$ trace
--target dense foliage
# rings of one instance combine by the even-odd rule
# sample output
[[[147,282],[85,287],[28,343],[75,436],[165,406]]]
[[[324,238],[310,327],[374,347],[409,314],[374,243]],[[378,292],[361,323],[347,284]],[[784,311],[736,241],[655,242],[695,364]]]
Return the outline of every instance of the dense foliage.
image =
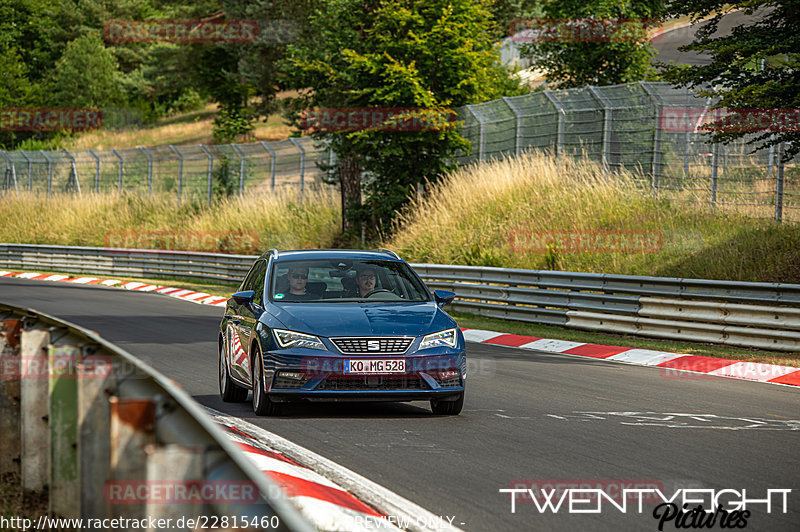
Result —
[[[758,1],[682,0],[669,3],[669,16],[690,15],[694,21],[718,12],[711,20],[696,33],[695,41],[681,49],[707,53],[712,59],[711,64],[698,66],[683,65],[666,66],[665,78],[677,84],[695,88],[700,95],[718,98],[716,107],[734,109],[770,109],[777,110],[796,109],[800,106],[800,3],[796,0]],[[786,155],[787,159],[800,151],[800,132],[795,124],[783,131],[758,133],[749,139],[756,147],[788,142]],[[723,10],[740,9],[751,18],[747,25],[735,26],[731,32],[723,36],[715,35]],[[714,140],[725,142],[747,135],[747,131],[727,131],[715,132]]]

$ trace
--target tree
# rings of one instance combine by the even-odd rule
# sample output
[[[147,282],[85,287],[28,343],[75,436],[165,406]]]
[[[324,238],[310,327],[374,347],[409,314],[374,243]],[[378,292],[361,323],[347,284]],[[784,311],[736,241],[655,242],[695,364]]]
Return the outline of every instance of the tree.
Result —
[[[490,16],[484,5],[473,0],[332,0],[311,16],[309,23],[316,38],[313,42],[303,41],[289,47],[288,83],[305,92],[293,102],[291,118],[294,124],[303,127],[303,109],[415,108],[434,121],[448,115],[446,109],[515,93],[519,87],[498,64],[493,41],[488,32]],[[312,137],[329,142],[338,160],[329,170],[341,186],[344,232],[356,230],[360,222],[369,221],[373,230],[386,230],[392,217],[419,183],[435,180],[452,166],[454,155],[468,144],[450,123],[417,131],[398,131],[388,124],[386,129],[367,127],[351,131],[333,132],[324,128],[309,132]],[[367,195],[365,205],[361,205],[363,175],[371,177],[363,187]]]
[[[680,50],[706,52],[712,59],[711,64],[695,66],[683,65],[678,66],[664,65],[666,79],[680,86],[690,86],[700,96],[717,98],[714,108],[766,110],[797,109],[800,104],[800,5],[796,0],[754,1],[682,0],[670,3],[668,13],[672,18],[689,14],[694,22],[713,13],[718,13],[696,32],[694,41]],[[800,133],[795,120],[793,127],[779,128],[777,132],[764,131],[747,139],[759,149],[787,141],[786,161],[800,151]],[[744,13],[753,17],[748,24],[734,27],[728,35],[714,36],[723,13],[730,9],[741,9]],[[714,142],[728,142],[749,134],[745,127],[739,130],[719,129],[710,136]]]
[[[54,98],[58,105],[69,107],[100,107],[118,105],[123,102],[123,95],[117,83],[119,73],[116,62],[110,52],[106,49],[98,36],[90,33],[76,39],[68,44],[63,56],[58,60],[54,73]]]
[[[606,85],[624,83],[653,78],[655,74],[651,62],[655,52],[647,36],[647,29],[658,24],[657,20],[662,16],[663,4],[660,0],[555,0],[544,6],[545,19],[539,24],[531,24],[532,29],[543,29],[548,33],[539,40],[522,45],[523,51],[532,55],[534,65],[547,71],[547,81],[561,88],[571,88],[589,85]]]

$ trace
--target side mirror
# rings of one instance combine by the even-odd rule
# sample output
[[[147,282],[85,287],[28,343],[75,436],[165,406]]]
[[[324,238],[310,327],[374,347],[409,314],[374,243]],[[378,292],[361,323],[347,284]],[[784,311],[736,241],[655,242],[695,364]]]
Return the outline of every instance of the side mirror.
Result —
[[[441,307],[452,302],[456,296],[456,294],[452,292],[443,290],[434,290],[434,295],[437,305]]]
[[[247,290],[232,294],[231,298],[239,305],[246,305],[252,303],[255,293],[253,290]]]

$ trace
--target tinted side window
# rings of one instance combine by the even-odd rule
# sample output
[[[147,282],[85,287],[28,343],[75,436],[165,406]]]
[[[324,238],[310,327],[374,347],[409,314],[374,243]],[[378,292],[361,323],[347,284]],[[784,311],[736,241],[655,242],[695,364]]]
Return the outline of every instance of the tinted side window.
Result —
[[[260,265],[264,262],[262,261],[257,261],[252,267],[239,287],[239,291],[251,290],[253,285],[254,278]]]
[[[263,301],[265,281],[266,266],[266,262],[262,261],[261,262],[254,276],[253,288],[251,289],[255,291],[253,302],[263,307]]]

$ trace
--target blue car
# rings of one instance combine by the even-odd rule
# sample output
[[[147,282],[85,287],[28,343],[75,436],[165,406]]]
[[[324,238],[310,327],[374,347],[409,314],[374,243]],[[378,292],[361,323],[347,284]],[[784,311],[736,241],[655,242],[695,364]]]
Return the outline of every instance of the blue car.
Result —
[[[432,294],[408,264],[391,251],[331,250],[269,251],[257,259],[235,294],[228,301],[219,332],[219,387],[222,401],[243,403],[252,389],[253,410],[259,415],[278,415],[288,401],[406,401],[429,400],[433,414],[458,415],[463,407],[467,363],[464,337],[455,320],[441,309],[455,297],[454,293],[436,290]]]

